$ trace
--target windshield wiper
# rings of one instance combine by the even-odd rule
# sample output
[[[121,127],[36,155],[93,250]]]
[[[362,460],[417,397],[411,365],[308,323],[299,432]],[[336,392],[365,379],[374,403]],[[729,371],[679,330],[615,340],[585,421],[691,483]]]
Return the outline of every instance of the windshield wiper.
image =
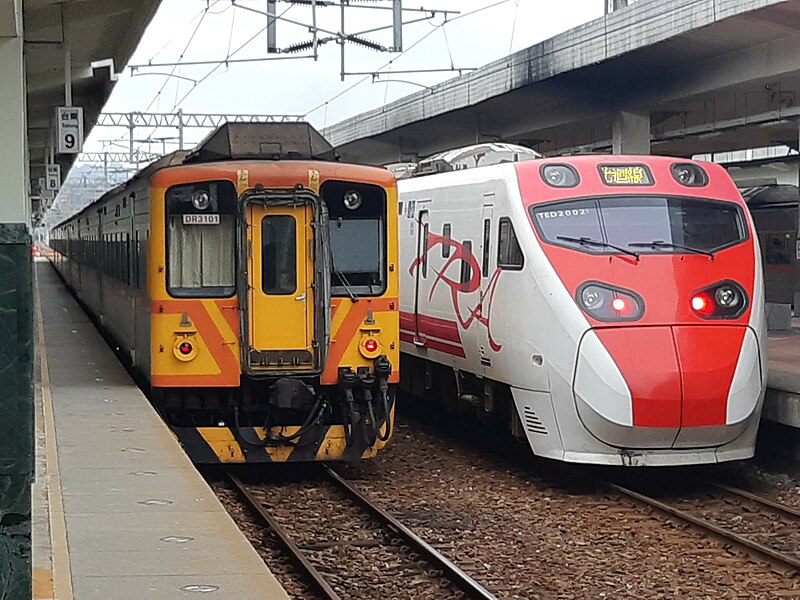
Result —
[[[359,301],[359,297],[355,294],[349,282],[345,276],[341,271],[335,270],[334,269],[334,273],[339,279],[349,296],[352,302],[355,303]]]
[[[592,239],[588,237],[579,237],[581,238],[566,236],[557,236],[557,239],[582,245],[614,249],[621,253],[632,256],[639,260],[639,254],[633,251],[605,242]]]
[[[714,257],[714,253],[712,252],[683,245],[679,244],[669,243],[662,240],[655,240],[651,242],[637,242],[627,244],[632,247],[670,248],[681,249],[694,253],[706,255],[712,258]]]

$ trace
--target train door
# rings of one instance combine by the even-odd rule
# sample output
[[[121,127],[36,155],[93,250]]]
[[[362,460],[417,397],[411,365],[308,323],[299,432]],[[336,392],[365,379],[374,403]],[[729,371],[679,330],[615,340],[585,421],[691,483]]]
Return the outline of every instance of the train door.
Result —
[[[484,203],[482,207],[482,228],[481,247],[477,256],[480,261],[480,285],[479,289],[480,295],[479,300],[480,308],[477,317],[477,338],[481,371],[492,366],[489,324],[491,303],[491,289],[494,284],[494,263],[493,258],[495,254],[492,239],[497,237],[493,223],[493,204]]]
[[[430,218],[429,213],[429,201],[417,201],[416,206],[416,254],[418,263],[414,276],[414,322],[415,332],[414,341],[416,345],[424,346],[427,341],[424,324],[424,306],[428,291],[425,281],[429,272],[428,238]]]
[[[249,355],[247,359],[249,369],[254,372],[313,370],[318,362],[314,340],[315,301],[314,296],[314,261],[315,247],[312,206],[308,204],[274,204],[248,203],[247,208],[247,309],[246,314]]]

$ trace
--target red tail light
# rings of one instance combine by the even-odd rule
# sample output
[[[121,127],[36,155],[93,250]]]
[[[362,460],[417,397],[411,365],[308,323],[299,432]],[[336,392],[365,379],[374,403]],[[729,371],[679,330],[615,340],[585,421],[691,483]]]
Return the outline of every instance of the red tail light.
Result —
[[[706,319],[730,319],[737,318],[744,313],[749,303],[748,295],[740,285],[732,281],[723,281],[693,293],[691,297],[691,309],[699,316]]]
[[[184,342],[180,344],[179,348],[179,352],[184,355],[188,355],[192,353],[193,349],[192,345],[188,342]]]

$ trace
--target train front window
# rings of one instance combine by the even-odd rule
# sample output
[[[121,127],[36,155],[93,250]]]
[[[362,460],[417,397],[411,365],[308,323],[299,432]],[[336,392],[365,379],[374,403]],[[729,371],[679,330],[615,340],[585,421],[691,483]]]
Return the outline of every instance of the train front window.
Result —
[[[226,182],[212,182],[177,186],[169,189],[166,196],[167,240],[167,272],[168,292],[175,297],[229,297],[235,293],[235,242],[236,220],[236,192],[233,184]]]
[[[543,239],[553,244],[567,246],[584,252],[605,254],[619,252],[609,246],[634,250],[638,253],[685,253],[695,251],[714,252],[748,239],[741,209],[734,203],[681,197],[655,197],[621,196],[553,203],[531,207],[531,213],[536,227]]]
[[[386,212],[387,203],[385,191],[380,186],[340,181],[327,181],[321,187],[320,194],[326,202],[329,212],[330,224],[329,228],[332,257],[331,291],[333,296],[374,296],[384,293],[386,285]]]

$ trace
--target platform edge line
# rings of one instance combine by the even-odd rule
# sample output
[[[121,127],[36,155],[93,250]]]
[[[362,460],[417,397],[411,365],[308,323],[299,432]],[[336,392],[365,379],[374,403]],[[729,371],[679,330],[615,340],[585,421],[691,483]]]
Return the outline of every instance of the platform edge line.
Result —
[[[48,479],[47,491],[50,507],[49,513],[52,556],[54,595],[60,600],[74,600],[71,569],[68,546],[66,526],[55,432],[55,423],[47,357],[38,271],[35,276],[37,343],[37,349],[39,355],[43,410],[46,431],[45,442]]]

